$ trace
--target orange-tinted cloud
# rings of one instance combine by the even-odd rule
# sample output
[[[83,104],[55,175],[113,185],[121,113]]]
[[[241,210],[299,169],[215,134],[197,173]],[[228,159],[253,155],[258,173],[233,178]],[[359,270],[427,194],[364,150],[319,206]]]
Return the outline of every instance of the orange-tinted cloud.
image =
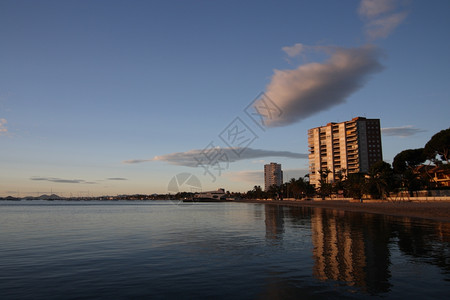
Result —
[[[270,127],[283,126],[298,122],[308,117],[342,103],[353,93],[364,86],[371,75],[384,69],[380,62],[381,51],[373,46],[367,45],[356,48],[347,48],[327,47],[328,52],[333,51],[330,58],[322,63],[310,63],[302,65],[293,70],[275,70],[271,80],[266,89],[266,95],[277,105],[281,112],[278,116],[270,118],[264,120],[265,125]]]

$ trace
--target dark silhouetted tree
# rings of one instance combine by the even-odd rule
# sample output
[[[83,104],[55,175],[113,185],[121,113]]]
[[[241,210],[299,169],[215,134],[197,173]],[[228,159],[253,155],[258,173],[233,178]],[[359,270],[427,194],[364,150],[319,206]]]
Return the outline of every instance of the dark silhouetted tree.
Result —
[[[365,175],[362,173],[352,173],[348,174],[347,178],[344,182],[344,196],[346,197],[350,197],[354,199],[361,199],[364,193],[366,184],[365,181]]]
[[[370,195],[375,198],[379,198],[383,199],[389,196],[391,191],[394,189],[394,173],[390,164],[383,161],[379,161],[372,165],[369,171],[369,178],[367,184],[367,190]]]
[[[402,187],[408,190],[410,196],[413,196],[414,192],[419,190],[426,185],[427,179],[420,176],[416,169],[419,165],[425,162],[427,158],[423,147],[418,149],[411,149],[405,150],[396,155],[394,158],[393,164],[394,172],[399,175],[401,179],[401,183]]]
[[[405,150],[401,152],[394,157],[393,164],[394,173],[401,174],[407,170],[413,170],[419,165],[426,161],[426,156],[423,148],[419,148],[417,149],[411,149]]]
[[[450,127],[437,133],[425,144],[424,150],[426,157],[431,160],[437,164],[444,162],[447,164],[449,163],[450,153]]]

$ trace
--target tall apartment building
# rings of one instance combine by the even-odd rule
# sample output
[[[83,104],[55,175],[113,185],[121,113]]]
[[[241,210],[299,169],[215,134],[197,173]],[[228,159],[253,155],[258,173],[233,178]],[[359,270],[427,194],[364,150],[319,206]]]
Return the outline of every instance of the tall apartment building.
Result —
[[[283,182],[283,173],[281,169],[281,164],[279,164],[271,162],[272,163],[264,165],[264,173],[265,187],[265,191],[267,191],[268,190],[270,186],[274,185],[281,186]]]
[[[320,176],[319,171],[328,169],[330,172],[328,175],[328,182],[332,183],[337,179],[341,170],[346,170],[346,174],[362,172],[368,172],[370,167],[375,163],[382,160],[382,153],[380,123],[380,119],[367,119],[363,117],[357,117],[349,121],[338,123],[329,123],[325,126],[314,128],[308,130],[309,164],[310,183],[318,187]]]

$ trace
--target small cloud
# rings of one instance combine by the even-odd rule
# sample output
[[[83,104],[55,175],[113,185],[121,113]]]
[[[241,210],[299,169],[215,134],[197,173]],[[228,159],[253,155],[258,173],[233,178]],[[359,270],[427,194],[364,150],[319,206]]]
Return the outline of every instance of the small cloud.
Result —
[[[373,40],[380,38],[386,38],[397,26],[403,22],[407,15],[407,12],[402,12],[394,14],[388,16],[370,21],[367,25],[366,32],[369,38]]]
[[[291,46],[286,46],[281,49],[290,57],[294,57],[297,56],[306,49],[304,45],[300,43],[296,43],[295,45]]]
[[[299,43],[297,43],[292,46],[288,46],[282,47],[282,51],[286,53],[289,58],[294,58],[295,57],[301,56],[302,58],[306,60],[306,54],[311,53],[324,52],[328,54],[332,53],[336,50],[336,46],[322,46],[324,45],[315,46],[307,45]],[[288,59],[289,63],[291,61]]]
[[[264,164],[267,162],[264,160],[255,160],[251,162],[254,164]]]
[[[33,177],[29,179],[35,181],[46,181],[58,183],[67,183],[86,184],[97,184],[96,182],[81,180],[83,179],[67,179],[48,177]]]
[[[136,164],[140,163],[153,161],[155,159],[136,159],[132,160],[126,160],[121,163],[128,164]]]
[[[378,15],[386,13],[391,11],[395,9],[396,3],[395,5],[396,0],[362,0],[359,7],[358,12],[360,15],[369,18],[373,18],[378,16]]]
[[[392,0],[362,0],[359,7],[358,12],[365,22],[366,32],[367,37],[371,40],[374,40],[380,38],[385,38],[398,26],[404,21],[408,13],[400,5],[406,1]]]
[[[398,127],[382,128],[381,130],[382,134],[388,136],[407,137],[417,134],[421,132],[425,132],[426,130],[415,128],[411,125],[407,125],[405,126]]]
[[[107,178],[107,180],[116,181],[120,181],[129,180],[127,178],[115,177],[111,178]]]
[[[236,162],[237,161],[251,159],[266,157],[280,157],[304,159],[309,158],[307,154],[296,153],[287,151],[277,151],[257,149],[248,148],[244,149],[240,148],[216,148],[210,151],[217,151],[221,156],[221,162],[226,163]],[[205,150],[194,149],[186,152],[181,152],[166,154],[167,155],[156,156],[152,159],[141,159],[122,161],[126,164],[147,162],[152,161],[164,161],[174,165],[193,167],[199,166],[199,162],[205,165],[213,165],[217,163],[217,160],[208,160]],[[240,153],[239,157],[236,153]]]
[[[8,130],[6,126],[5,125],[7,124],[7,120],[3,118],[0,118],[0,136],[2,135],[6,135],[8,132]]]

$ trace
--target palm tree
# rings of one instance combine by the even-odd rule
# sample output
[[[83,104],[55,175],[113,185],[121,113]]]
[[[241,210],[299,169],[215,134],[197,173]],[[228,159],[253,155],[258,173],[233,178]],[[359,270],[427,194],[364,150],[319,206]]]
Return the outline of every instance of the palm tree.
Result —
[[[335,193],[339,193],[340,190],[342,192],[344,189],[344,183],[346,179],[346,169],[344,168],[345,169],[340,169],[340,170],[336,172],[336,179],[333,185],[333,190]]]
[[[324,201],[325,197],[330,196],[332,191],[332,186],[329,182],[328,184],[328,174],[332,172],[327,168],[328,169],[320,170],[318,172],[320,176],[319,185],[320,183],[319,191],[319,193]]]
[[[387,195],[388,197],[394,186],[394,174],[392,168],[390,164],[383,161],[379,161],[370,167],[369,173],[368,190],[372,197],[384,199]]]
[[[289,196],[289,191],[291,195],[291,198],[295,198],[295,191],[297,183],[298,182],[294,179],[296,178],[291,178],[291,179],[287,185],[288,191],[288,198]]]
[[[361,199],[363,194],[364,194],[365,184],[365,177],[363,173],[350,173],[344,183],[344,193],[345,197],[351,197],[354,199]]]

